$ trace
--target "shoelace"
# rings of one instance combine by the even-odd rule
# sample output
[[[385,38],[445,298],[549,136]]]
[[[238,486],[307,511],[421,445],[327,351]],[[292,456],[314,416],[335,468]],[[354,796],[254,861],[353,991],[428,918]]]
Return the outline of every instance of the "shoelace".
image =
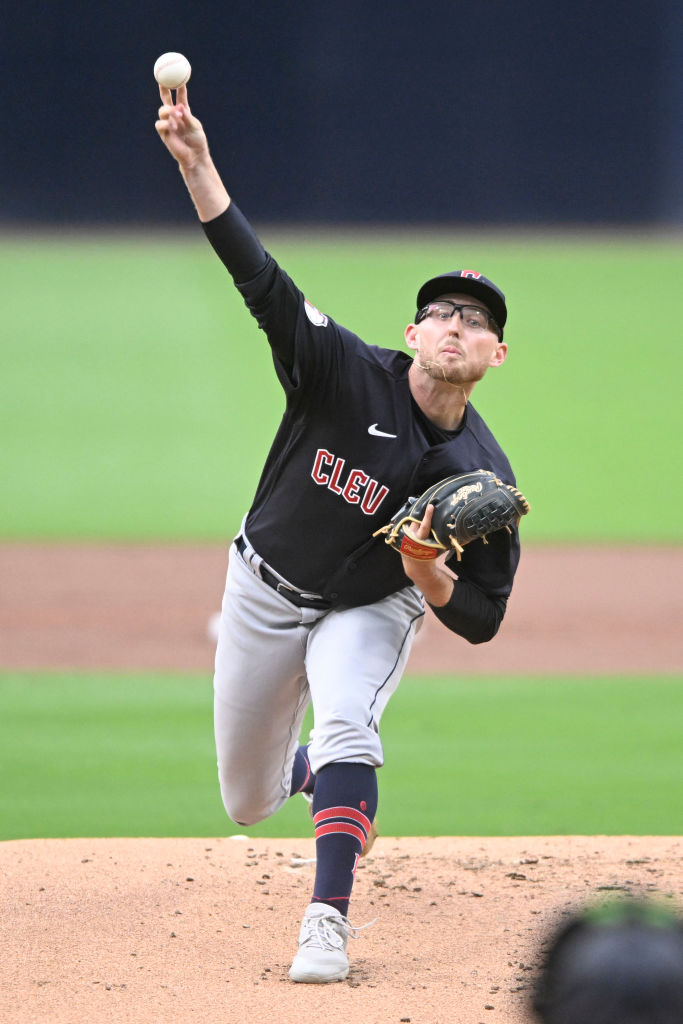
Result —
[[[322,916],[314,918],[306,918],[307,934],[302,944],[310,944],[322,949],[331,947],[336,948],[344,948],[344,938],[358,938],[358,933],[376,922],[377,918],[362,926],[355,926],[345,917]],[[341,925],[341,933],[334,925]]]

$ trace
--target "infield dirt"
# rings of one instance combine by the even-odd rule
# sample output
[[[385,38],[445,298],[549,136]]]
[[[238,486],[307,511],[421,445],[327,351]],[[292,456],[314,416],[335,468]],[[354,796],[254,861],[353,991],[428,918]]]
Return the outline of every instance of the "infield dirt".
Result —
[[[210,617],[220,608],[228,557],[226,546],[36,544],[0,544],[0,668],[78,668],[142,670],[212,671],[214,648],[206,633]],[[679,626],[683,618],[683,547],[526,547],[503,625],[493,643],[473,647],[442,627],[428,610],[426,622],[416,641],[408,668],[412,672],[536,674],[609,673],[677,674],[683,672],[683,643]]]
[[[291,1024],[318,1019],[349,1024],[487,1024],[528,1022],[528,999],[549,929],[585,900],[625,892],[669,894],[681,904],[683,841],[667,837],[381,838],[357,872],[352,919],[357,926],[375,922],[350,943],[351,972],[347,981],[325,986],[295,985],[286,978],[313,873],[314,841],[227,839],[88,839],[21,841],[0,843],[0,867],[4,881],[0,898],[0,1018],[4,1022],[155,1024],[159,1022],[230,1024],[247,1020]]]
[[[293,985],[286,977],[313,877],[314,840],[232,838],[12,840],[0,844],[0,1018],[3,1024],[109,1022],[120,1024],[227,1024],[247,1020],[271,1020],[289,1024],[321,1017],[346,1024],[520,1024],[529,1020],[528,999],[548,934],[566,915],[589,900],[627,894],[655,896],[683,908],[683,839],[657,837],[399,838],[381,836],[359,867],[350,917],[356,926],[375,921],[350,942],[351,972],[346,982],[325,986]],[[5,669],[44,668],[211,670],[213,651],[206,625],[219,606],[227,560],[225,548],[0,544],[0,666]],[[683,588],[682,549],[529,548],[525,553],[505,624],[494,644],[474,649],[448,634],[430,616],[415,646],[408,671],[558,674],[575,673],[682,673],[680,630]]]

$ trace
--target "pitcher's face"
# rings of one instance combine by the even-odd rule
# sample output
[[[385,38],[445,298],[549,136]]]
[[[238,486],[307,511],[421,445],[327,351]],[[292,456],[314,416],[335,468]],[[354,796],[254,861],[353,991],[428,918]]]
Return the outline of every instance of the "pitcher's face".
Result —
[[[408,325],[405,334],[407,345],[416,352],[415,361],[418,367],[433,379],[459,385],[473,384],[482,379],[489,367],[501,365],[507,355],[507,344],[500,340],[489,309],[482,302],[462,293],[453,293],[436,298],[422,310],[419,322]]]

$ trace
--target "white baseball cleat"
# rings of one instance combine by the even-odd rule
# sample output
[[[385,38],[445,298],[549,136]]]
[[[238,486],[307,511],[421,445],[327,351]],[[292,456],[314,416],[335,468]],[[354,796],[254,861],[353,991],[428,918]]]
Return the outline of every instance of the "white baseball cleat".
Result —
[[[357,937],[357,931],[337,909],[325,903],[313,903],[308,906],[303,918],[298,940],[299,948],[290,968],[289,977],[293,982],[316,983],[325,983],[344,980],[349,974],[349,961],[346,951],[348,936]]]

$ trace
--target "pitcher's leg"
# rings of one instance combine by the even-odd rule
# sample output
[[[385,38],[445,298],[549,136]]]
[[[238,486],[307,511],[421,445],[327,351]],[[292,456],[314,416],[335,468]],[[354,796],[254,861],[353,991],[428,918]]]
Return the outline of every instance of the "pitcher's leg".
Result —
[[[422,623],[424,612],[420,597],[411,590],[374,605],[332,613],[314,627],[309,638],[307,665],[315,716],[315,728],[308,754],[316,779],[313,801],[317,859],[314,901],[328,902],[346,916],[357,863],[375,817],[378,802],[376,768],[384,762],[379,735],[379,721],[389,699],[399,683],[417,627]]]
[[[315,774],[326,764],[339,761],[359,762],[378,767],[384,762],[379,733],[380,719],[403,674],[414,638],[424,619],[424,607],[419,593],[413,588],[407,588],[375,604],[331,612],[314,626],[309,636],[306,665],[315,718],[313,738],[308,751],[312,770]]]
[[[274,813],[289,796],[292,766],[297,748],[301,725],[309,699],[304,662],[304,649],[309,626],[302,625],[299,610],[287,604],[247,568],[233,546],[221,615],[214,681],[214,724],[221,795],[229,816],[239,824],[250,825]]]
[[[308,744],[304,745],[300,745],[296,751],[292,767],[290,790],[290,795],[302,793],[308,796],[313,793],[316,781],[316,777],[311,769],[308,754]]]
[[[323,902],[335,907],[346,918],[357,865],[367,841],[377,809],[377,786],[376,769],[366,764],[337,762],[322,767],[316,778],[313,802],[316,848],[316,873],[312,902]]]
[[[315,727],[308,753],[312,770],[316,775],[313,804],[316,833],[316,873],[312,901],[305,913],[299,937],[299,949],[290,969],[290,978],[296,982],[323,983],[345,978],[350,970],[345,941],[353,930],[346,916],[355,874],[355,869],[377,807],[376,766],[382,765],[383,755],[379,737],[379,720],[402,675],[415,633],[423,621],[424,609],[418,593],[412,588],[375,605],[329,613],[314,626],[309,637],[306,665],[314,708]]]

